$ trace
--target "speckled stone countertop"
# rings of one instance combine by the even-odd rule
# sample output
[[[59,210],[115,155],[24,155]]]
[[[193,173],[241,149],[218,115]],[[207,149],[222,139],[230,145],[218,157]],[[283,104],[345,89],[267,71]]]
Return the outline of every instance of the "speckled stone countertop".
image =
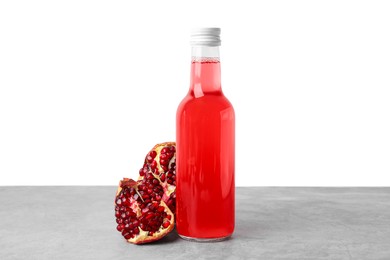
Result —
[[[38,187],[20,186],[16,187],[0,186],[0,260],[17,259],[108,259],[112,260],[127,259],[298,259],[390,259],[390,188],[312,188],[268,187],[236,188],[236,229],[231,239],[222,242],[208,243],[199,243],[186,241],[179,238],[175,231],[163,239],[155,243],[138,246],[127,243],[116,229],[113,202],[116,190],[114,186],[85,187],[81,186]]]

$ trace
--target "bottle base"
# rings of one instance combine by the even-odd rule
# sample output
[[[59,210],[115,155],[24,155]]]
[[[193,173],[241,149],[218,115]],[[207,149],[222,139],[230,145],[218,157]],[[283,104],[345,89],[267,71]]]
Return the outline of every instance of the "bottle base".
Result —
[[[211,238],[197,238],[185,236],[179,234],[180,237],[185,240],[195,242],[218,242],[227,240],[232,236],[230,235],[225,237]]]

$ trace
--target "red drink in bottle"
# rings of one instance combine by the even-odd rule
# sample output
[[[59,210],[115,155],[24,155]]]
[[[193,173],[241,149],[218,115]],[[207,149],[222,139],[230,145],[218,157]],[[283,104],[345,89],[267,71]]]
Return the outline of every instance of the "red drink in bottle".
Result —
[[[221,89],[220,74],[219,49],[220,42],[219,37],[220,30],[215,28],[197,29],[192,37],[192,56],[190,90],[179,106],[177,112],[177,156],[176,160],[177,188],[177,204],[176,219],[178,233],[182,238],[206,241],[211,240],[222,240],[232,235],[234,229],[235,197],[235,184],[234,179],[235,163],[235,119],[233,107],[224,95]]]

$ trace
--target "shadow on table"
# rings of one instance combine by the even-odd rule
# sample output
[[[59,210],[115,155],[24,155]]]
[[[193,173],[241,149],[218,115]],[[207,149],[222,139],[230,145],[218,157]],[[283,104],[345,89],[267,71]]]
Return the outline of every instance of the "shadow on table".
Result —
[[[152,243],[148,243],[140,245],[142,246],[150,246],[161,245],[165,244],[174,243],[175,241],[180,239],[179,235],[177,233],[176,228],[173,230],[167,235],[161,239]]]

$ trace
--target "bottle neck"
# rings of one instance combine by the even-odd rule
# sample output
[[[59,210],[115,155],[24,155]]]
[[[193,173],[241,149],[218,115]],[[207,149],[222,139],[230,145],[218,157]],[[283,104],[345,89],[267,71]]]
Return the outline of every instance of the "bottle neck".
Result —
[[[207,46],[193,46],[192,49],[191,79],[190,86],[190,93],[197,97],[201,97],[207,94],[217,94],[221,92],[221,76],[219,50],[218,46],[211,47]]]

